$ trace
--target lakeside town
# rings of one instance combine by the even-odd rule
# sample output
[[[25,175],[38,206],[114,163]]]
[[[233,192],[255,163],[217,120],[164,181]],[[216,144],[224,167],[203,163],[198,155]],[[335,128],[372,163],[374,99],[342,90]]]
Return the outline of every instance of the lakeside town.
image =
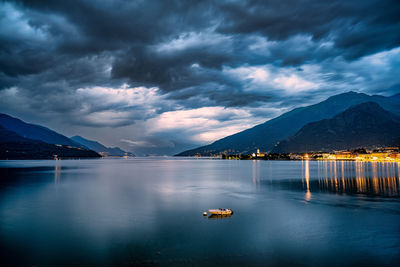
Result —
[[[352,150],[344,150],[329,152],[290,153],[281,154],[277,153],[271,153],[261,152],[258,148],[256,153],[248,154],[227,154],[217,155],[214,157],[219,157],[223,159],[240,160],[255,160],[253,159],[262,160],[335,160],[358,161],[375,161],[396,162],[400,162],[400,147],[382,147],[384,148],[367,149],[363,148]]]

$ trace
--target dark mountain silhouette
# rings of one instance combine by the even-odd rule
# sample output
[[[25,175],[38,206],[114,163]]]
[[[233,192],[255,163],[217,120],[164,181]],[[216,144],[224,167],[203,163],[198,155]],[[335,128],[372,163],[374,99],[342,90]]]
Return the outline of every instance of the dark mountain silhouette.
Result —
[[[276,118],[254,127],[221,139],[216,141],[212,144],[189,150],[180,153],[176,156],[192,156],[197,155],[208,156],[211,154],[219,154],[224,152],[235,153],[252,153],[258,148],[262,151],[268,152],[272,150],[277,142],[285,139],[293,135],[302,127],[308,123],[330,118],[354,105],[371,101],[377,103],[387,110],[395,114],[400,114],[400,102],[397,96],[389,97],[374,95],[370,96],[362,93],[349,92],[330,97],[326,100],[316,104],[304,107],[297,108]]]
[[[334,150],[353,149],[361,147],[390,146],[394,145],[400,139],[400,117],[383,109],[376,102],[367,102],[352,107],[330,119],[326,119],[316,122],[309,123],[303,127],[293,136],[284,141],[280,142],[273,150],[273,152],[280,153],[287,153],[291,152],[296,153],[318,151],[322,151],[329,152]]]
[[[82,145],[86,147],[99,153],[102,152],[102,153],[106,153],[107,156],[122,156],[126,155],[129,156],[134,156],[132,153],[123,151],[123,150],[118,147],[106,147],[97,141],[89,140],[80,136],[74,136],[70,138],[70,139],[77,143]]]
[[[0,160],[9,159],[54,159],[54,154],[59,158],[94,158],[101,156],[94,151],[78,147],[73,147],[62,145],[49,144],[42,141],[26,138],[17,134],[17,133],[0,126]]]
[[[30,124],[18,119],[5,114],[0,113],[0,125],[6,129],[14,132],[21,136],[29,139],[38,140],[42,141],[49,144],[54,144],[67,145],[75,147],[79,147],[82,146],[74,142],[67,137],[40,125]]]

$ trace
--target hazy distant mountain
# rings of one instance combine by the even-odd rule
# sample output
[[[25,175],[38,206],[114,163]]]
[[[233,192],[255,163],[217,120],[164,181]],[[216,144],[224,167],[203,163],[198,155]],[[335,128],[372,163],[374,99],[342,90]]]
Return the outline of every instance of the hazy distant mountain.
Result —
[[[123,150],[118,147],[106,147],[100,143],[96,141],[86,139],[80,136],[74,136],[70,138],[71,140],[97,152],[100,153],[100,152],[105,153],[109,156],[123,156],[125,155],[130,156],[134,156],[132,153],[123,151]]]
[[[180,152],[188,149],[194,146],[193,144],[189,144],[184,142],[181,142],[176,140],[172,140],[171,139],[170,144],[158,146],[150,147],[152,146],[140,147],[132,147],[132,151],[136,154],[134,155],[143,156],[167,156],[174,155]]]
[[[0,113],[0,126],[4,127],[4,128],[14,132],[23,137],[35,140],[40,140],[46,143],[51,144],[56,144],[67,145],[77,147],[81,146],[74,142],[67,137],[49,129],[45,127],[38,125],[26,123],[23,121],[5,114]]]
[[[53,144],[49,144],[39,140],[35,140],[23,137],[12,131],[0,126],[0,159],[54,159],[54,155],[57,155],[58,158],[93,158],[100,157],[100,155],[93,151],[88,149],[58,145]]]
[[[333,150],[352,149],[361,147],[390,146],[394,145],[400,138],[400,117],[381,108],[377,103],[371,102],[366,102],[352,107],[330,119],[326,119],[316,122],[309,123],[303,127],[293,136],[284,141],[280,142],[273,150],[273,152],[281,153],[298,152],[325,151],[328,152]]]
[[[205,156],[212,154],[216,154],[228,151],[231,153],[252,153],[258,148],[262,151],[268,152],[272,150],[277,142],[285,139],[295,134],[300,128],[309,123],[332,117],[354,105],[371,101],[377,103],[387,110],[395,114],[400,114],[400,102],[398,96],[388,97],[374,95],[372,96],[361,93],[349,92],[331,97],[317,104],[312,105],[295,109],[276,118],[254,127],[221,139],[209,145],[190,150],[184,151],[176,156],[193,156],[197,154]]]

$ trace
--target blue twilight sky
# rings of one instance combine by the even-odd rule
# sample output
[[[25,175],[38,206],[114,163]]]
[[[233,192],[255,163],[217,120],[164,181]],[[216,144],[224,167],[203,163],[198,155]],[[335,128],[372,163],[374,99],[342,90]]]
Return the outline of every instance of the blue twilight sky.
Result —
[[[89,1],[29,1],[0,1],[0,111],[34,123],[39,123],[69,136],[77,134],[100,141],[106,145],[117,145],[134,152],[147,151],[164,154],[178,152],[186,148],[207,143],[265,121],[293,108],[318,102],[332,95],[352,90],[372,94],[392,95],[400,92],[400,2],[383,0],[337,1],[234,1],[143,1]]]

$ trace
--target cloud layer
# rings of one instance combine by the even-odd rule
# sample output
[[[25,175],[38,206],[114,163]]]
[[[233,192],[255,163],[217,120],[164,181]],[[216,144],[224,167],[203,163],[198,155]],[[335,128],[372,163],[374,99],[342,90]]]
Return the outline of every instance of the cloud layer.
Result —
[[[361,1],[171,1],[4,1],[0,3],[0,110],[30,121],[41,123],[70,135],[85,133],[90,138],[96,138],[109,145],[124,145],[131,149],[139,148],[172,147],[179,143],[189,145],[203,144],[262,122],[297,106],[313,103],[335,94],[351,90],[388,95],[400,92],[400,4],[396,1],[365,0]]]

